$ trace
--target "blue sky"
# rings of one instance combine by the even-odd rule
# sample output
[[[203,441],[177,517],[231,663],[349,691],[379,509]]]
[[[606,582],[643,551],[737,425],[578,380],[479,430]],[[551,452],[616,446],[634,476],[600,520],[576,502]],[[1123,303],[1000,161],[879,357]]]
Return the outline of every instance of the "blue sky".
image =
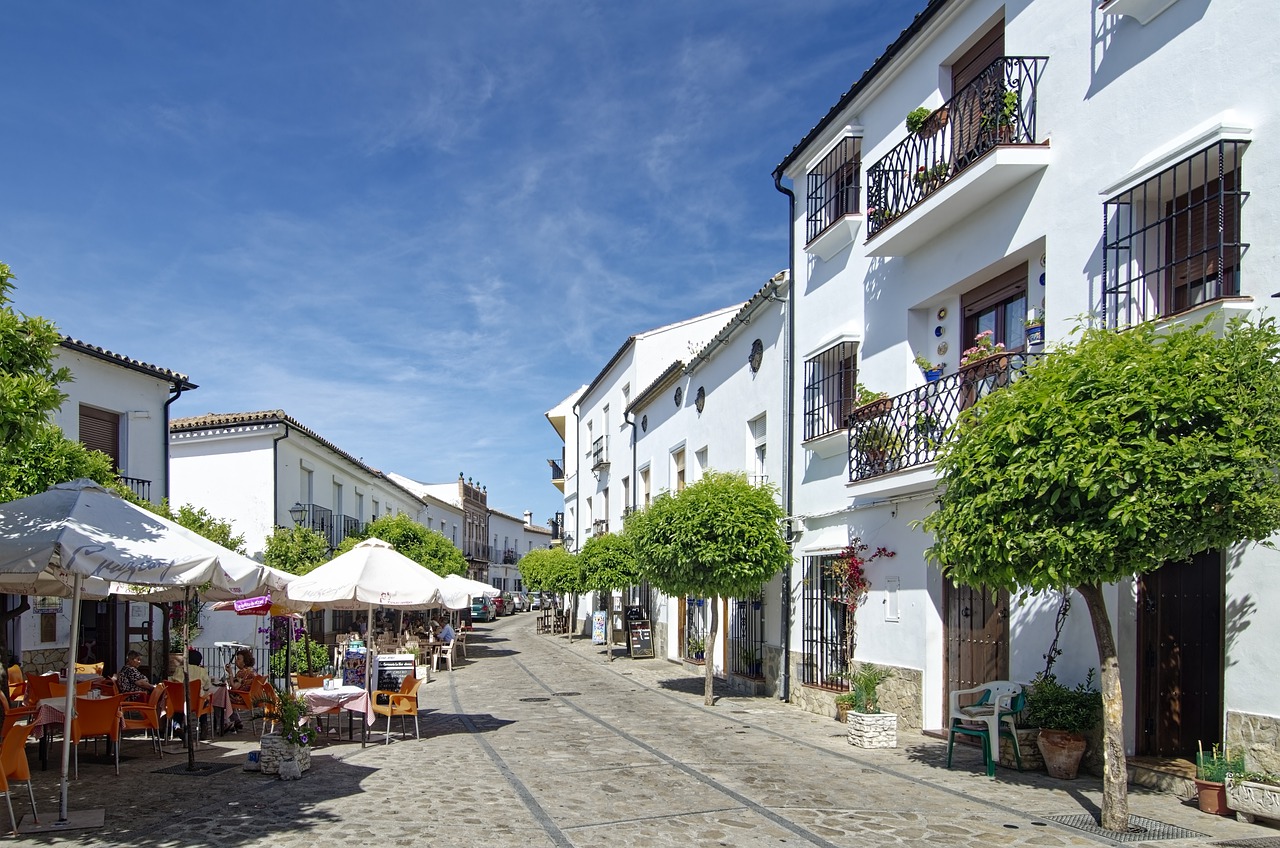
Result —
[[[17,274],[16,307],[53,320],[67,335],[189,375],[201,387],[175,404],[176,416],[279,408],[374,467],[430,482],[452,481],[460,471],[488,487],[490,505],[516,516],[530,508],[540,524],[562,506],[545,459],[559,454],[559,441],[542,414],[596,373],[629,334],[744,300],[787,263],[786,199],[774,189],[770,172],[925,4],[850,2],[572,1],[318,2],[188,4],[59,2],[8,4],[0,11],[5,61],[0,83],[0,256]]]

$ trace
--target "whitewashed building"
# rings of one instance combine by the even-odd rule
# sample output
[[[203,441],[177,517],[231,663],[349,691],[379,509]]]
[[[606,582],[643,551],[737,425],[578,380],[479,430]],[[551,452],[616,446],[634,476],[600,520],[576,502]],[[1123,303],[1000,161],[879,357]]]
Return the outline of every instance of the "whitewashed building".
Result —
[[[533,525],[533,512],[525,511],[521,519],[490,507],[489,512],[489,530],[491,538],[488,578],[489,584],[506,592],[522,591],[524,588],[519,569],[519,562],[527,553],[536,548],[549,548],[553,531],[549,527]]]
[[[790,293],[785,271],[768,282],[738,310],[723,318],[713,337],[671,364],[650,384],[642,388],[624,412],[634,431],[629,456],[614,454],[639,482],[633,507],[642,509],[661,491],[675,492],[696,481],[709,469],[744,472],[754,483],[779,485],[785,471],[785,306]],[[712,662],[716,674],[742,690],[763,691],[766,666],[772,664],[776,681],[781,653],[781,576],[754,598],[719,599],[717,638],[709,643],[709,599],[652,597],[636,599],[653,610],[653,645],[670,659]]]
[[[797,373],[792,399],[805,422],[795,444],[796,593],[787,694],[817,710],[829,703],[822,684],[844,659],[829,637],[832,611],[816,576],[823,560],[854,537],[897,552],[871,565],[872,593],[859,621],[858,658],[897,667],[892,703],[909,725],[942,728],[947,691],[993,678],[1031,679],[1054,643],[1055,597],[1019,602],[950,586],[922,558],[930,539],[910,525],[932,509],[936,482],[932,461],[943,428],[980,395],[1003,385],[1038,347],[1024,328],[1024,318],[1043,315],[1050,344],[1065,337],[1079,315],[1118,329],[1140,320],[1180,321],[1260,310],[1276,288],[1277,244],[1268,234],[1280,211],[1273,89],[1278,80],[1274,62],[1239,62],[1237,56],[1269,55],[1278,21],[1270,4],[1131,0],[1075,4],[1038,0],[1012,5],[990,0],[934,0],[783,160],[774,175],[792,195]],[[1126,694],[1126,748],[1139,755],[1187,756],[1199,740],[1274,741],[1280,724],[1280,675],[1268,647],[1280,638],[1280,623],[1255,611],[1277,596],[1275,553],[1243,545],[1109,587]],[[1064,652],[1054,671],[1073,683],[1098,663],[1087,611],[1077,598],[1055,643]],[[985,329],[1017,355],[961,370],[961,353]],[[846,427],[858,382],[892,396],[886,413],[861,413]],[[913,357],[946,366],[941,380],[929,384]],[[1194,617],[1176,611],[1198,598]]]

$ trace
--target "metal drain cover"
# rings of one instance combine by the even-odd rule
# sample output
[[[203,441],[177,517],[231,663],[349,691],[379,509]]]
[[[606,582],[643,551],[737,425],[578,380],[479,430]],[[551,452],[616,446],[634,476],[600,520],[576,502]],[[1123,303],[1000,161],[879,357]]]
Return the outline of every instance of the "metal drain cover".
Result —
[[[525,697],[518,699],[522,702],[545,702],[550,701],[550,697]]]
[[[1186,839],[1206,836],[1205,834],[1157,821],[1133,815],[1129,817],[1130,832],[1119,832],[1104,830],[1093,816],[1088,814],[1044,816],[1045,819],[1091,834],[1101,836],[1118,843]]]
[[[554,696],[558,697],[577,696],[582,694],[580,692],[572,691],[566,691],[564,692],[558,692],[552,693]]]

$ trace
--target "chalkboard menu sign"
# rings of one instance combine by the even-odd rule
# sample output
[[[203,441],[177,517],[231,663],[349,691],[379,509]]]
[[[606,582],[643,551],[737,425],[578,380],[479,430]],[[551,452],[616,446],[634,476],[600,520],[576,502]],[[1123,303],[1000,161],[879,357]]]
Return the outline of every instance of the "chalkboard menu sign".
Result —
[[[650,622],[646,619],[632,619],[627,621],[630,657],[654,657],[654,652],[652,642],[652,635]]]

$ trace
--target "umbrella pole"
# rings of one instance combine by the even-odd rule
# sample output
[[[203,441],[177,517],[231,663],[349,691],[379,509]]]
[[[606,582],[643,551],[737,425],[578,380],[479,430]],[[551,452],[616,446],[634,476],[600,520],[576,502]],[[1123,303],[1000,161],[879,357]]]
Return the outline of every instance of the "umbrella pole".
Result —
[[[291,691],[292,646],[294,639],[294,635],[293,622],[292,618],[287,617],[282,619],[285,630],[285,667],[284,688],[287,693]]]
[[[82,574],[74,573],[73,578],[70,646],[68,651],[67,676],[68,681],[64,704],[64,740],[62,748],[60,800],[60,811],[57,823],[64,825],[68,823],[68,802],[69,782],[73,712],[75,704],[75,674],[76,646],[78,641],[81,618],[80,601],[83,579]]]
[[[188,771],[194,771],[196,767],[195,754],[195,741],[199,731],[198,726],[192,727],[192,711],[190,683],[189,658],[191,646],[190,641],[190,617],[191,587],[187,585],[184,589],[183,660],[183,687],[184,695],[183,700],[185,705],[184,726],[188,759]]]

